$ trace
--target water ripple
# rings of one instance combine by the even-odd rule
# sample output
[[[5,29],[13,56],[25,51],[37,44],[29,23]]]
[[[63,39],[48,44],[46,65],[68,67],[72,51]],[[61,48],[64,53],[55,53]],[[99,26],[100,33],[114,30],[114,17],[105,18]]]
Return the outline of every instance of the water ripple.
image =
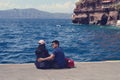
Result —
[[[120,60],[120,40],[120,28],[115,27],[111,26],[105,26],[81,25],[77,25],[71,24],[71,20],[41,20],[37,19],[29,20],[25,19],[20,20],[15,19],[11,20],[0,20],[0,63],[30,63],[35,61],[35,54],[34,52],[36,48],[38,45],[37,43],[39,39],[45,39],[47,44],[47,47],[50,53],[52,52],[51,44],[52,40],[54,40],[56,39],[60,41],[62,49],[63,48],[65,52],[65,54],[66,56],[71,58],[75,60],[76,61],[94,61],[113,60]]]

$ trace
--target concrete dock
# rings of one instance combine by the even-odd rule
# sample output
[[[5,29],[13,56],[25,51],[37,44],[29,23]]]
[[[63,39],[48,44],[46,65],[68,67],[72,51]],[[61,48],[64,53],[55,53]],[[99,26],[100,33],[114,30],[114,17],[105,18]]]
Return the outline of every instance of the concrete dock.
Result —
[[[36,69],[33,63],[29,64],[0,64],[0,80],[120,80],[120,61],[114,61],[116,62],[112,61],[114,62],[77,62],[75,63],[76,67],[77,68],[65,69],[52,69],[46,70]]]

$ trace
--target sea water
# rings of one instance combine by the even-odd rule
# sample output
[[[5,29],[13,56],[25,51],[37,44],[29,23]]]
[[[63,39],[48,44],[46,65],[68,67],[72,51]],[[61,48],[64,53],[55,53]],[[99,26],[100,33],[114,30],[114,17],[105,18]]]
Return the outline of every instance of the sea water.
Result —
[[[111,26],[105,26],[85,25],[78,25],[72,24],[71,20],[63,19],[38,19],[1,19],[0,22],[0,63],[4,64],[7,63],[31,63],[35,61],[35,51],[38,45],[38,41],[43,38],[46,42],[46,46],[50,54],[52,51],[51,42],[54,40],[58,40],[60,41],[60,45],[63,49],[66,56],[67,57],[74,59],[76,61],[82,62],[95,61],[117,60],[120,60],[120,29],[119,27]]]

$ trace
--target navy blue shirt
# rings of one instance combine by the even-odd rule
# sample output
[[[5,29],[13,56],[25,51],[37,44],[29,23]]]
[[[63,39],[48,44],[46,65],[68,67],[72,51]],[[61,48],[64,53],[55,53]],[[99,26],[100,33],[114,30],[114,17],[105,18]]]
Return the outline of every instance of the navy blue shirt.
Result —
[[[55,48],[53,51],[54,56],[55,54],[54,62],[61,68],[65,68],[66,66],[65,56],[63,51],[62,48],[58,47],[59,48]]]

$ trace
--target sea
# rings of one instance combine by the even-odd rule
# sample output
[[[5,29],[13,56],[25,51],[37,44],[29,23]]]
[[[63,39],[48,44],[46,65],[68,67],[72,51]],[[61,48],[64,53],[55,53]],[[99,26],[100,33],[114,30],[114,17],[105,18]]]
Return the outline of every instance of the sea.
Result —
[[[66,57],[70,58],[78,62],[90,62],[103,61],[116,60],[120,60],[120,27],[112,26],[107,26],[87,25],[81,25],[73,24],[71,20],[69,19],[0,19],[0,64],[17,64],[30,63],[34,63],[36,58],[35,53],[35,51],[38,46],[38,42],[41,38],[42,39],[46,41],[46,47],[51,55],[52,51],[51,42],[54,40],[59,40],[60,42],[60,47],[62,47],[64,51]]]

